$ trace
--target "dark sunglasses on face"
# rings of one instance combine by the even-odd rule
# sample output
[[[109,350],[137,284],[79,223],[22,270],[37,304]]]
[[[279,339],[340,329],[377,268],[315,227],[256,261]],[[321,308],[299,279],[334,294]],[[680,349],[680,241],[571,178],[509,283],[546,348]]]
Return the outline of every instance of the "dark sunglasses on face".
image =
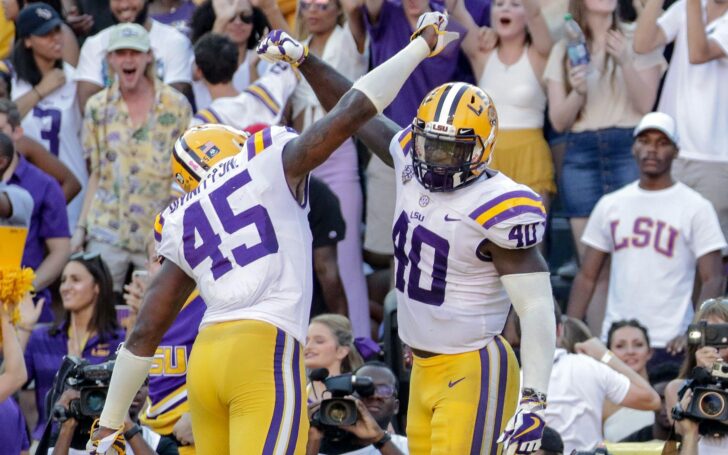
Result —
[[[85,261],[90,261],[96,259],[100,257],[100,253],[80,252],[74,254],[69,257],[69,260],[74,261],[82,260]]]
[[[332,1],[322,0],[302,0],[300,3],[300,9],[303,11],[311,10],[315,10],[326,11],[332,5]]]
[[[241,12],[236,16],[245,24],[249,24],[253,23],[253,19],[254,19],[253,13]],[[235,16],[233,19],[234,20]]]
[[[396,395],[396,390],[393,386],[386,384],[380,384],[375,386],[375,390],[374,394],[370,397],[387,398],[392,397]]]

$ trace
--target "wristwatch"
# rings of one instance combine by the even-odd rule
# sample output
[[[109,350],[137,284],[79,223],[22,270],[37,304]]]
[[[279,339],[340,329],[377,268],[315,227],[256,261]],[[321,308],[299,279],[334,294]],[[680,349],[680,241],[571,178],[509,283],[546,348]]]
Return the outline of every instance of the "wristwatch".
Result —
[[[373,443],[373,446],[377,449],[379,449],[383,448],[386,443],[391,441],[391,435],[387,432],[385,430],[384,434],[377,442]]]
[[[142,432],[142,427],[137,424],[134,425],[134,426],[124,433],[123,434],[125,441],[130,441],[133,437]]]

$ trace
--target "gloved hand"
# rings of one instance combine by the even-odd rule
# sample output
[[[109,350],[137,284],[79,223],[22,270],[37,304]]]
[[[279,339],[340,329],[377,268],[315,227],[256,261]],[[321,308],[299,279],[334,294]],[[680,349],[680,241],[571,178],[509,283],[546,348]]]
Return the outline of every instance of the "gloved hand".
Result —
[[[500,436],[497,442],[504,445],[504,455],[523,454],[529,454],[538,450],[541,445],[541,440],[545,423],[544,417],[546,404],[545,395],[526,388],[515,414],[509,421],[504,431]]]
[[[411,41],[415,39],[428,27],[433,27],[436,31],[438,35],[437,43],[430,53],[428,57],[432,57],[437,55],[451,42],[455,40],[459,37],[459,33],[445,31],[448,23],[447,15],[440,12],[426,12],[419,17],[416,30],[411,37]]]
[[[281,30],[273,30],[264,37],[258,45],[257,50],[257,54],[263,59],[271,63],[280,62],[285,62],[295,66],[300,65],[308,55],[308,47],[304,44],[300,43],[285,32]]]
[[[92,455],[124,455],[126,447],[125,441],[123,437],[121,429],[109,434],[105,434],[110,430],[102,432],[103,428],[99,429],[99,420],[98,418],[92,423],[91,432],[92,435],[86,446],[86,451]]]

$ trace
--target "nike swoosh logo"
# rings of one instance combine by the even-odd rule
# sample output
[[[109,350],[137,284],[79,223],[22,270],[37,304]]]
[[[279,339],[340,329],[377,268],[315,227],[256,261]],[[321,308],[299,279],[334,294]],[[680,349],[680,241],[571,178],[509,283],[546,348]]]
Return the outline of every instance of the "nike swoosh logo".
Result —
[[[454,387],[456,385],[460,382],[464,380],[466,378],[464,377],[461,378],[455,381],[449,381],[448,386],[450,388]]]
[[[512,437],[511,439],[516,439],[538,428],[541,423],[541,419],[535,416],[532,417],[534,421],[532,425],[518,434]]]
[[[450,218],[448,213],[447,215],[446,213],[444,220],[445,218],[445,221],[453,222],[454,221],[459,221],[462,219],[456,218]]]

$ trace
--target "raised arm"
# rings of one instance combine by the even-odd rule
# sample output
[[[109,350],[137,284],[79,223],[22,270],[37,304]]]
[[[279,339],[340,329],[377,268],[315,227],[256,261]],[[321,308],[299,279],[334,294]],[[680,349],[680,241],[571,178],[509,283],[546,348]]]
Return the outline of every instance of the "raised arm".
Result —
[[[553,39],[550,33],[545,19],[542,13],[538,0],[524,0],[524,6],[526,13],[526,17],[528,30],[531,36],[532,47],[544,61],[548,59],[553,43]]]
[[[662,29],[658,26],[657,21],[663,10],[664,0],[649,0],[641,14],[639,15],[633,41],[634,51],[641,54],[649,53],[658,47],[666,44],[666,37]]]

